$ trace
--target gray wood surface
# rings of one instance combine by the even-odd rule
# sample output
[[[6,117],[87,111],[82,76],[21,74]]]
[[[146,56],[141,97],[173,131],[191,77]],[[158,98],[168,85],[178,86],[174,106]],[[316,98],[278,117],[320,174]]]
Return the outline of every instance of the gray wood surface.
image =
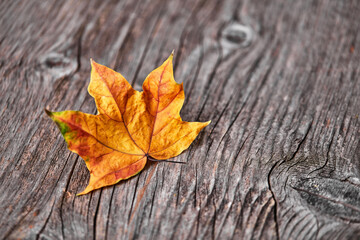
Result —
[[[187,0],[63,1],[13,1],[0,2],[0,239],[360,239],[360,1],[333,1]],[[89,175],[83,160],[69,151],[57,128],[43,111],[45,107],[55,111],[72,109],[96,114],[94,101],[87,92],[90,73],[90,58],[121,72],[138,91],[147,74],[165,60],[175,48],[175,80],[184,83],[186,101],[181,113],[184,120],[192,121],[212,121],[211,125],[204,129],[188,150],[173,160],[186,161],[187,165],[166,163],[149,163],[139,175],[115,185],[78,197],[74,195],[86,187]]]

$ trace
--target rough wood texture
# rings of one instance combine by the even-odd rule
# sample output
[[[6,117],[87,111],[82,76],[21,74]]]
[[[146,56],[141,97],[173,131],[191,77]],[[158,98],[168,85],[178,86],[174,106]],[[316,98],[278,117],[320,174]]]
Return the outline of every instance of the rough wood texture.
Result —
[[[170,0],[122,1],[14,1],[0,2],[0,238],[9,239],[274,239],[333,239],[360,238],[360,21],[360,1],[347,1],[283,1],[201,0],[174,1]],[[139,90],[147,74],[167,58],[175,48],[175,80],[184,83],[186,101],[182,112],[183,120],[204,121],[212,118],[212,124],[204,130],[190,148],[176,159],[189,164],[151,163],[137,176],[113,186],[79,197],[74,195],[85,188],[89,175],[82,159],[68,150],[57,128],[44,113],[44,107],[54,110],[72,109],[92,113],[96,112],[94,101],[87,92],[90,72],[90,58],[119,71]]]

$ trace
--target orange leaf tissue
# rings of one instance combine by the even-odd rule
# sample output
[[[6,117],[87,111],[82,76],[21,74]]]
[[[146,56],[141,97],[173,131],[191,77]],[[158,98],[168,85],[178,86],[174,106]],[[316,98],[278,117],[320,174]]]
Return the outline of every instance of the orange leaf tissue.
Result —
[[[89,185],[79,195],[86,194],[93,190],[115,184],[121,180],[127,179],[139,173],[144,167],[148,160],[163,160],[177,156],[189,147],[202,129],[211,122],[186,122],[181,120],[180,113],[185,98],[183,84],[175,83],[172,63],[173,53],[169,58],[159,67],[151,72],[144,81],[142,92],[135,91],[122,75],[110,69],[91,60],[91,78],[88,90],[90,94],[95,100],[98,114],[94,115],[76,111],[46,112],[57,125],[67,144],[69,149],[83,158],[90,173]]]

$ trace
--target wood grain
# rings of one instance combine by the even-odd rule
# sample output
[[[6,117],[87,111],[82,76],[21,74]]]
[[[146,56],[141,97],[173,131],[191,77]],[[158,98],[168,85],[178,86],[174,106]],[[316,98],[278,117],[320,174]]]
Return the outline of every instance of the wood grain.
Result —
[[[303,1],[197,0],[177,1],[173,0],[75,1],[14,1],[0,2],[0,238],[5,239],[356,239],[360,238],[360,20],[360,1]],[[193,121],[212,120],[212,124],[203,131],[188,150],[175,159],[188,164],[149,163],[139,175],[113,186],[101,189],[79,198],[74,195],[86,187],[89,175],[82,159],[68,150],[56,127],[44,113],[44,107],[57,111],[71,109],[96,114],[95,103],[87,92],[90,73],[90,58],[121,72],[138,91],[149,72],[163,62],[175,48],[175,80],[184,83],[186,101],[181,113],[184,120]]]

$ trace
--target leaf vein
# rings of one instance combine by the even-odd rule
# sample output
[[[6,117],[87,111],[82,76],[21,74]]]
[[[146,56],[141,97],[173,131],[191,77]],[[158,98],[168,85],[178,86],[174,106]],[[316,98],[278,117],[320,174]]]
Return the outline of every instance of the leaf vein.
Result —
[[[108,84],[104,79],[103,77],[98,70],[98,68],[94,65],[96,69],[99,74],[100,77],[105,84],[108,90],[112,96],[114,96],[112,92],[110,90]],[[124,125],[126,129],[129,136],[134,143],[139,149],[145,153],[143,149],[140,148],[132,137],[125,123],[125,122],[124,120]],[[121,114],[122,117],[124,115],[121,112],[120,108],[117,103],[115,99],[114,100],[115,102],[120,114]]]

